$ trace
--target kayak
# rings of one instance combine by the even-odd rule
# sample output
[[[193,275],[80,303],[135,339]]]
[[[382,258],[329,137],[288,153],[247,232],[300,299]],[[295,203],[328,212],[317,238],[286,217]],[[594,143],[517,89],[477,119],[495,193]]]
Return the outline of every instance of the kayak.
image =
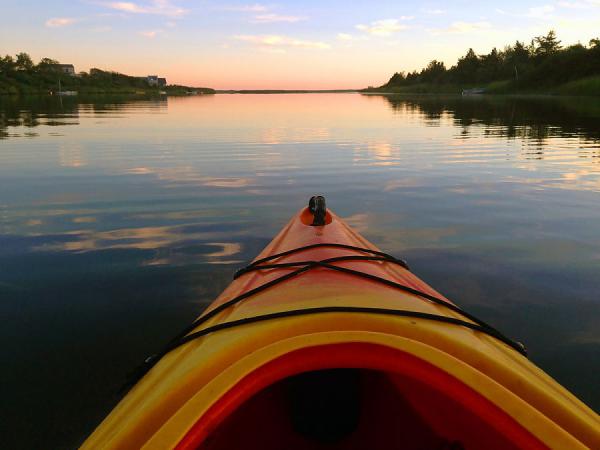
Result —
[[[250,265],[238,271],[233,282],[198,318],[141,367],[137,382],[84,443],[83,449],[348,449],[571,449],[600,448],[600,417],[528,359],[524,346],[465,311],[413,274],[405,261],[382,252],[325,207],[325,198],[318,196],[300,211]]]

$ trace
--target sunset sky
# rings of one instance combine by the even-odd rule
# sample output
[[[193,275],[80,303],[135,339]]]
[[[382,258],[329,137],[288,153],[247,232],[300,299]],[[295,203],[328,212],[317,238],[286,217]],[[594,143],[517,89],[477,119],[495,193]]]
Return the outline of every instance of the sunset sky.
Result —
[[[384,83],[395,71],[419,69],[432,59],[440,59],[450,66],[470,47],[481,53],[520,40],[527,41],[554,28],[564,44],[585,43],[600,34],[600,0],[472,2],[468,1],[387,1],[359,2],[337,1],[219,2],[182,0],[137,0],[133,1],[57,0],[53,2],[25,0],[0,0],[0,54],[27,51],[36,61],[43,57],[51,57],[65,63],[74,63],[78,72],[95,67],[136,75],[156,74],[167,77],[169,83],[214,87],[219,89],[280,88],[358,88]]]

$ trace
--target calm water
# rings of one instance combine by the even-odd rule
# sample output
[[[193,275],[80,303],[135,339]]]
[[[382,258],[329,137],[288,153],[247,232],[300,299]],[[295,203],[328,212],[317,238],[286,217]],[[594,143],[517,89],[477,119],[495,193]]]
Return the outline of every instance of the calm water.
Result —
[[[0,99],[0,274],[2,438],[7,448],[68,448],[77,444],[101,419],[118,399],[116,392],[128,372],[186,324],[229,283],[233,270],[252,258],[314,193],[325,193],[329,206],[385,251],[407,259],[416,273],[462,306],[527,345],[532,359],[596,410],[600,409],[600,391],[596,377],[600,370],[600,105],[599,99],[411,97],[390,98],[355,94],[309,95],[225,95],[161,99]]]

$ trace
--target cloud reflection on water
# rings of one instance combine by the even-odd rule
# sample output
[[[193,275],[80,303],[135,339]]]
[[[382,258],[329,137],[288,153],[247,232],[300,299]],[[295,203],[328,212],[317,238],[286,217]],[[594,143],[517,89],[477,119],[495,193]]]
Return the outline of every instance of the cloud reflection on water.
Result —
[[[385,141],[374,141],[372,142],[368,142],[363,145],[356,145],[354,148],[354,154],[353,163],[356,165],[381,166],[379,167],[392,166],[397,166],[401,164],[401,156],[399,146],[399,144],[392,145],[392,143]]]
[[[253,184],[253,179],[249,177],[214,177],[202,175],[200,169],[193,166],[183,166],[179,167],[165,167],[161,168],[157,167],[153,168],[147,167],[137,167],[123,170],[122,173],[133,175],[154,175],[160,181],[165,182],[165,187],[171,187],[169,188],[191,185],[222,188],[244,188]]]
[[[185,264],[202,262],[224,264],[241,262],[237,259],[233,261],[230,257],[241,253],[243,246],[238,242],[223,242],[218,239],[231,238],[236,235],[243,235],[243,231],[234,232],[204,231],[198,231],[204,228],[210,228],[203,224],[184,224],[186,225],[126,228],[107,231],[89,230],[75,230],[51,236],[37,235],[43,242],[32,246],[31,250],[39,252],[69,252],[80,253],[96,251],[119,250],[152,250],[156,252],[145,264]],[[191,232],[195,228],[200,229]]]

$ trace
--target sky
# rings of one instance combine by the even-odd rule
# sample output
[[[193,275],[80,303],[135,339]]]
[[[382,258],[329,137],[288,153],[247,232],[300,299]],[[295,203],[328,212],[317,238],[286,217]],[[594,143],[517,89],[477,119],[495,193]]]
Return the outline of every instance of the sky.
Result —
[[[226,89],[309,89],[359,88],[384,84],[394,72],[420,69],[433,59],[441,60],[450,66],[471,47],[478,53],[487,53],[494,47],[502,48],[518,39],[525,42],[554,28],[563,44],[588,43],[591,38],[600,36],[600,0],[480,1],[352,1],[325,0],[264,2],[169,0],[55,0],[51,1],[15,0],[0,0],[0,55],[28,52],[35,61],[47,57],[74,64],[77,71],[87,71],[93,67],[135,75],[155,74],[166,77],[169,83]]]

